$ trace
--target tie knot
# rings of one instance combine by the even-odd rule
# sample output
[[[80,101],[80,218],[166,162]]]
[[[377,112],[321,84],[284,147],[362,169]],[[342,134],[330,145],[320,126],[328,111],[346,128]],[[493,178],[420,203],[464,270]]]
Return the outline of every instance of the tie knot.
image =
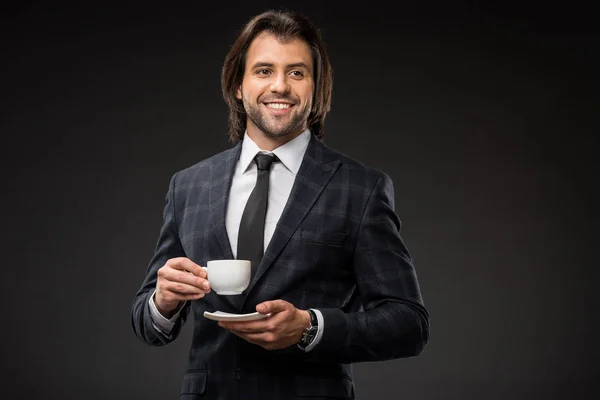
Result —
[[[277,157],[274,155],[270,154],[258,153],[255,157],[255,161],[257,165],[258,170],[269,170],[271,166],[274,161],[277,161]]]

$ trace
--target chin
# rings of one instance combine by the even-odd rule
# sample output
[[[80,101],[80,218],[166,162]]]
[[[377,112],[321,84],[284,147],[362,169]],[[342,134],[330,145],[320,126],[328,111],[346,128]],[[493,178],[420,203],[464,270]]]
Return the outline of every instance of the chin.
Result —
[[[292,131],[285,131],[281,132],[265,132],[266,135],[273,138],[280,138],[288,136],[294,132]]]

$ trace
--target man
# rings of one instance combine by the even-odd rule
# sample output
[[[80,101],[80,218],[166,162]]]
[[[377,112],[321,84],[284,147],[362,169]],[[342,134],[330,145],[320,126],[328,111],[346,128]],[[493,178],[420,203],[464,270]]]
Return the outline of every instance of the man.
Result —
[[[393,186],[389,177],[323,145],[324,121],[331,103],[332,75],[329,59],[318,31],[303,17],[287,12],[270,11],[250,19],[227,55],[222,72],[223,95],[230,109],[230,136],[234,147],[174,174],[170,182],[158,244],[131,309],[134,333],[148,345],[161,346],[175,340],[190,311],[194,317],[193,338],[181,392],[181,399],[230,399],[355,398],[351,363],[417,356],[422,352],[429,339],[429,315],[423,304],[413,263],[399,233],[400,222],[394,210]],[[211,291],[203,266],[211,259],[252,259],[252,281],[242,295],[221,296]],[[260,312],[270,317],[248,322],[216,322],[203,316],[204,311],[219,311],[234,313]],[[266,209],[266,214],[247,222],[248,209]],[[254,205],[259,187],[267,191],[262,206]],[[252,244],[260,246],[258,259],[253,254]]]

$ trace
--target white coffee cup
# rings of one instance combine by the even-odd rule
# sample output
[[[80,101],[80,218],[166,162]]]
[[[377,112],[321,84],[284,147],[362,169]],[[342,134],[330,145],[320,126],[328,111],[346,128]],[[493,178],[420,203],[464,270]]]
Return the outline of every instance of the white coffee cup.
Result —
[[[248,286],[250,282],[251,272],[251,262],[247,260],[225,259],[223,260],[212,260],[207,262],[206,267],[202,267],[207,271],[208,276],[207,278],[212,289],[219,295],[237,295],[242,293]]]

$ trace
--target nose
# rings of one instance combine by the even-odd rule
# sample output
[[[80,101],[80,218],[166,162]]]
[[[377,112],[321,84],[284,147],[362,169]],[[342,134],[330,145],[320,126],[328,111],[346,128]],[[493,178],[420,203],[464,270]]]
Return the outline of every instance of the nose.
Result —
[[[289,90],[289,85],[287,81],[287,76],[283,73],[279,73],[281,74],[274,75],[273,79],[271,83],[270,88],[271,92],[278,93],[287,93]]]

